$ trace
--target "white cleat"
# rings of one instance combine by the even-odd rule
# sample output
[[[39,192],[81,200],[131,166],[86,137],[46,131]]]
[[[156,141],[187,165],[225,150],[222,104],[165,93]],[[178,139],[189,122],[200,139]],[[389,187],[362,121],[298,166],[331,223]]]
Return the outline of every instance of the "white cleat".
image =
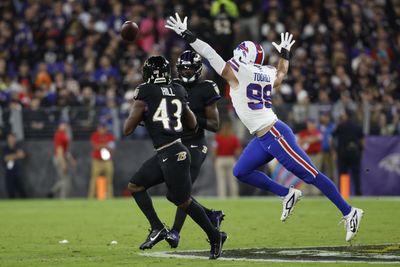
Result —
[[[287,219],[292,213],[297,202],[301,199],[302,195],[302,192],[299,190],[292,187],[289,189],[289,193],[284,197],[283,202],[283,209],[281,217],[281,221],[284,222],[287,220]]]
[[[343,217],[342,222],[343,220],[345,224],[346,234],[346,241],[348,242],[352,240],[356,235],[359,229],[361,220],[363,216],[364,212],[362,209],[356,208],[352,208],[349,214]]]

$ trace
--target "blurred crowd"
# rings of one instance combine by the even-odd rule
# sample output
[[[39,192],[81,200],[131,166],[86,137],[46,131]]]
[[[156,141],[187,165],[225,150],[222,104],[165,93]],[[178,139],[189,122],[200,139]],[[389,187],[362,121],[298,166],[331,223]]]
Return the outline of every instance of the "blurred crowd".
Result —
[[[328,114],[336,123],[346,111],[362,125],[364,134],[383,135],[400,134],[400,0],[350,1],[322,0],[236,0],[189,0],[185,1],[135,0],[2,0],[0,6],[0,128],[8,127],[17,134],[18,139],[24,139],[24,131],[39,130],[46,127],[50,114],[34,112],[42,108],[57,108],[66,112],[59,112],[57,116],[69,116],[73,107],[79,107],[86,111],[84,122],[95,126],[99,119],[106,121],[110,130],[119,138],[121,129],[120,124],[127,112],[134,88],[141,82],[141,66],[148,55],[159,54],[167,56],[173,67],[179,53],[188,46],[175,34],[164,28],[165,18],[176,12],[189,17],[189,26],[198,36],[211,44],[225,59],[229,59],[236,44],[243,40],[252,40],[261,43],[266,52],[268,64],[275,64],[279,57],[270,42],[280,40],[280,33],[286,31],[292,32],[296,41],[290,65],[290,71],[285,83],[274,95],[275,110],[281,118],[300,131],[307,119],[319,120],[322,114]],[[133,43],[126,43],[119,35],[120,26],[127,20],[135,21],[140,26],[140,37]],[[228,89],[209,67],[203,76],[216,80],[226,99],[222,116],[232,117],[236,116],[229,106]],[[28,128],[15,122],[20,116],[31,120]]]

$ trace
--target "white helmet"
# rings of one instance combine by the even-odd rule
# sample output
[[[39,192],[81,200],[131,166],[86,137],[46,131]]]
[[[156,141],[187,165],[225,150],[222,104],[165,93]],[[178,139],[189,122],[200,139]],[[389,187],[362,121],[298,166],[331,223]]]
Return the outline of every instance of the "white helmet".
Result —
[[[264,60],[264,51],[261,45],[255,43],[251,41],[243,41],[237,46],[233,52],[234,56],[234,58],[241,61],[245,63],[251,63],[255,64],[262,65]]]

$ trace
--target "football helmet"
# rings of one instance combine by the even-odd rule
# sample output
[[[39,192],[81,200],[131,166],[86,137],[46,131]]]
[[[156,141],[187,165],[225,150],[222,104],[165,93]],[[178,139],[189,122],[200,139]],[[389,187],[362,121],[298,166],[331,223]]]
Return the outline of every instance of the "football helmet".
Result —
[[[244,63],[251,63],[255,64],[262,65],[264,60],[264,51],[261,45],[255,43],[251,41],[243,41],[235,48],[233,52],[234,58]]]
[[[171,78],[171,74],[170,65],[168,61],[164,57],[160,56],[150,56],[145,62],[143,66],[143,81],[146,83],[166,83],[166,84],[170,83]]]
[[[197,53],[193,51],[189,50],[186,50],[178,57],[176,66],[177,68],[178,76],[181,81],[185,83],[191,83],[199,79],[202,69],[202,60],[201,56]]]

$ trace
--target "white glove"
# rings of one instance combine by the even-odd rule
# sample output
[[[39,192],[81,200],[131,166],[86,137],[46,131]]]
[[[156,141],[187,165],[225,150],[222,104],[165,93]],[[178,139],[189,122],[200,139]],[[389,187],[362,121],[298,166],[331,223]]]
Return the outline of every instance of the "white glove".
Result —
[[[291,33],[289,36],[289,32],[284,33],[286,34],[282,33],[281,34],[281,42],[279,45],[274,42],[272,42],[272,44],[278,51],[280,53],[282,48],[286,48],[289,52],[292,46],[295,42],[295,40],[292,41],[293,37],[293,36]]]
[[[175,13],[176,19],[174,17],[170,16],[166,23],[165,28],[168,28],[174,31],[179,35],[182,36],[183,32],[187,30],[187,16],[185,16],[183,22],[180,18],[178,14],[179,13]]]

